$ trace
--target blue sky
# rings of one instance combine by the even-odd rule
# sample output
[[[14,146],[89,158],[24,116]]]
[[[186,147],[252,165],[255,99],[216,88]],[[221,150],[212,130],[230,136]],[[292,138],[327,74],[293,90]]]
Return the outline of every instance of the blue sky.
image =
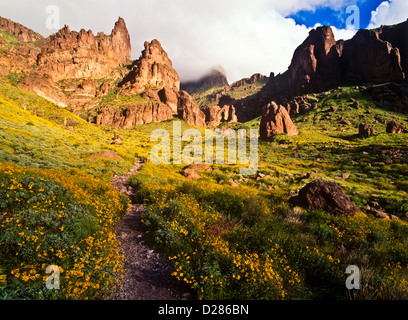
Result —
[[[360,28],[367,28],[371,19],[371,12],[376,10],[377,8],[384,0],[366,0],[360,1],[352,0],[344,4],[340,10],[325,6],[320,7],[313,10],[301,10],[293,14],[286,16],[295,20],[297,24],[304,25],[307,27],[313,27],[317,24],[333,26],[340,29],[346,28],[346,24],[347,18],[353,13],[347,13],[346,8],[351,5],[355,5],[359,8],[360,14]]]

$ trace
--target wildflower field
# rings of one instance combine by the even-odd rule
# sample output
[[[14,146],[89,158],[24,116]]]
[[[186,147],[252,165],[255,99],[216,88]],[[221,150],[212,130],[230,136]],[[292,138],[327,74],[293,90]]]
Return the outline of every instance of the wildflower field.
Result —
[[[9,164],[0,163],[0,209],[2,214],[0,224],[0,272],[3,277],[3,285],[0,291],[0,299],[84,299],[101,297],[103,293],[111,289],[122,269],[122,259],[113,229],[114,224],[127,211],[128,199],[118,193],[107,183],[76,170],[69,171],[55,170],[25,169]],[[48,276],[45,272],[49,265],[58,265],[61,275],[60,290],[49,290],[44,286]]]
[[[354,216],[337,216],[321,211],[309,211],[297,207],[292,208],[287,205],[287,198],[274,195],[259,188],[242,186],[238,188],[217,182],[217,168],[213,172],[203,173],[200,181],[189,181],[181,175],[182,167],[161,167],[148,162],[139,175],[132,177],[132,183],[138,191],[139,198],[147,204],[147,210],[143,218],[150,235],[152,243],[172,261],[174,268],[174,276],[190,285],[201,299],[320,299],[324,298],[341,299],[383,299],[407,297],[408,251],[407,247],[408,223],[400,220],[393,221],[372,217],[360,212]],[[362,269],[363,286],[357,297],[345,288],[347,265],[359,265]]]
[[[149,161],[131,181],[139,202],[147,205],[143,220],[151,246],[172,262],[172,276],[189,285],[201,299],[408,299],[408,224],[405,214],[408,210],[408,158],[400,157],[387,164],[384,154],[406,148],[406,135],[385,135],[383,122],[377,125],[377,134],[365,139],[357,137],[352,127],[344,127],[344,131],[324,130],[333,126],[333,121],[319,118],[328,110],[327,102],[345,108],[344,115],[356,123],[365,110],[352,110],[329,97],[340,94],[334,91],[317,102],[320,108],[294,120],[301,133],[295,137],[278,135],[273,142],[259,144],[259,169],[253,176],[241,176],[238,165],[211,164],[212,171],[200,172],[200,180],[189,180],[182,175],[186,165],[156,165]],[[127,130],[95,126],[33,94],[22,91],[0,80],[0,299],[104,299],[120,279],[124,261],[114,231],[115,223],[127,212],[128,200],[111,187],[112,176],[127,173],[137,158],[148,159],[154,143],[150,141],[150,134],[158,128],[172,132],[173,122],[152,123]],[[353,216],[341,215],[289,206],[289,195],[316,178],[336,181],[361,211]],[[361,289],[352,291],[345,289],[346,270],[349,265],[357,265],[361,272]],[[47,269],[51,264],[59,267],[61,291],[46,289]],[[392,220],[377,218],[364,209],[374,201],[387,212],[399,218]],[[408,120],[406,116],[377,108],[366,115],[373,120],[390,115],[402,121]],[[256,129],[258,119],[246,123],[229,125],[235,129]],[[120,158],[110,159],[90,156],[103,151],[115,152]],[[111,142],[115,132],[123,138],[123,143],[117,146]],[[77,122],[72,132],[66,129],[67,118]],[[372,102],[356,96],[363,106]],[[357,94],[353,89],[345,88],[347,95]],[[182,131],[192,127],[182,121]],[[340,178],[347,172],[348,179]]]

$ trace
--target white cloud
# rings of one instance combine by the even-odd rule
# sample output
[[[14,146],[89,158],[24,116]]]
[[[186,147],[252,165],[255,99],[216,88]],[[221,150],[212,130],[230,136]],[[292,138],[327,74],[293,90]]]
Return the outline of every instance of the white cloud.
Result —
[[[391,2],[385,1],[380,4],[375,11],[372,11],[371,15],[371,19],[368,28],[376,28],[382,25],[390,25],[402,22],[408,19],[408,0],[389,0]]]
[[[60,6],[61,18],[61,25],[68,24],[72,30],[91,29],[96,33],[102,31],[109,34],[118,16],[122,16],[126,22],[131,36],[133,59],[138,58],[145,42],[157,38],[172,60],[175,68],[184,80],[198,77],[214,65],[222,65],[226,71],[230,83],[257,72],[267,75],[271,72],[284,72],[289,65],[295,49],[307,36],[310,29],[302,25],[297,25],[294,20],[283,17],[301,10],[313,10],[322,5],[338,9],[350,0],[257,0],[247,1],[225,0],[204,0],[200,1],[186,0],[123,0],[119,2],[111,0],[72,0],[68,1],[53,0],[51,4],[49,0],[1,0],[0,7],[1,15],[21,23],[46,36],[57,30],[46,30],[45,23],[46,18],[45,9],[50,4]],[[353,31],[334,30],[337,39],[350,36]]]

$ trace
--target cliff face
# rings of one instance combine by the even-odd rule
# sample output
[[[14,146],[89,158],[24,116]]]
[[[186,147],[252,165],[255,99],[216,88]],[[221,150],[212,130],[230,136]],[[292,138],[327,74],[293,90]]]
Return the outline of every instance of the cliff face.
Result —
[[[104,78],[111,74],[118,67],[129,62],[131,57],[131,50],[130,37],[123,18],[119,18],[110,36],[100,33],[95,36],[90,29],[88,32],[83,29],[79,32],[72,31],[66,26],[53,35],[48,38],[46,43],[42,48],[37,60],[38,68],[38,72],[48,74],[54,82],[64,79],[91,78]]]
[[[308,37],[295,51],[291,64],[286,72],[270,79],[259,95],[260,102],[258,108],[272,100],[282,97],[289,97],[327,90],[337,86],[343,81],[366,82],[382,83],[404,79],[408,61],[407,39],[408,33],[408,21],[394,26],[383,26],[377,29],[369,30],[360,30],[352,39],[345,41],[341,40],[336,42],[331,28],[327,26],[319,27],[311,31]]]
[[[0,76],[6,76],[10,73],[24,73],[31,72],[37,60],[37,57],[40,51],[39,47],[43,41],[43,37],[34,31],[27,28],[22,25],[5,18],[0,18],[0,31],[4,32],[0,36]],[[14,36],[15,37],[8,37],[7,34]]]
[[[104,108],[100,110],[95,122],[100,125],[108,125],[128,129],[136,126],[153,122],[158,122],[168,120],[173,118],[173,114],[170,107],[162,103],[153,101],[148,103],[129,106],[123,109],[118,109]]]

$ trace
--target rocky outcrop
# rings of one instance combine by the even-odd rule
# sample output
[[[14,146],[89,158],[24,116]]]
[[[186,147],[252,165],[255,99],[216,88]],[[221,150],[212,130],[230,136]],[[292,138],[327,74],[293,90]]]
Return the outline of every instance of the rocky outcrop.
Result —
[[[169,106],[172,110],[173,114],[177,115],[178,111],[178,94],[175,90],[166,86],[158,92],[158,94],[160,101]]]
[[[232,105],[223,105],[225,106],[221,107],[218,105],[212,105],[214,106],[204,107],[203,111],[206,117],[206,121],[207,121],[209,127],[216,127],[220,125],[221,123],[225,122],[230,123],[234,123],[238,122],[238,118],[235,111],[235,107]]]
[[[41,74],[35,73],[26,77],[20,82],[19,87],[20,88],[27,91],[30,91],[55,104],[61,107],[67,107],[69,102],[65,94],[57,87],[48,74]]]
[[[105,107],[100,109],[95,121],[99,125],[106,125],[128,129],[136,126],[153,122],[159,122],[171,119],[173,118],[173,113],[170,107],[160,102],[150,102],[129,106],[122,108]]]
[[[145,49],[139,59],[133,62],[131,70],[119,85],[122,89],[122,92],[130,93],[134,94],[143,92],[148,85],[161,89],[166,87],[177,92],[180,90],[180,80],[178,74],[173,68],[171,61],[158,40],[154,40],[144,44]]]
[[[403,112],[404,113],[408,113],[408,82],[405,81],[401,82],[397,82],[374,86],[367,88],[364,92],[371,96],[379,105],[384,107],[388,107],[395,111]]]
[[[253,83],[264,81],[266,78],[266,76],[260,74],[260,73],[256,73],[249,78],[245,78],[237,81],[232,84],[231,84],[230,88],[233,90],[235,88],[241,87],[250,84],[255,84]]]
[[[120,66],[129,62],[131,57],[131,50],[130,37],[125,22],[120,17],[110,35],[106,35],[100,32],[95,36],[91,30],[87,31],[83,29],[79,32],[71,31],[68,26],[65,26],[55,34],[48,37],[37,60],[38,68],[38,73],[48,74],[54,82],[64,79],[93,78],[103,78],[108,76]]]
[[[39,47],[43,41],[43,37],[37,33],[19,24],[8,19],[2,18],[0,16],[0,31],[1,31],[16,37],[17,38],[0,36],[0,76],[6,76],[10,73],[28,73],[33,71],[33,66],[35,66],[37,62],[37,57],[40,51]]]
[[[392,120],[387,123],[386,130],[387,133],[401,133],[406,132],[406,129],[404,125],[395,120]]]
[[[341,48],[336,43],[332,29],[328,26],[323,26],[310,31],[308,38],[295,50],[289,69],[281,75],[271,78],[261,92],[261,99],[266,100],[275,99],[281,96],[291,96],[302,95],[311,92],[321,91],[334,86],[338,83],[341,74],[340,63]]]
[[[408,55],[406,36],[408,32],[408,21],[395,26],[384,26],[378,29],[368,30],[361,30],[351,39],[346,41],[340,40],[336,42],[331,27],[323,26],[310,31],[308,38],[295,50],[289,69],[284,73],[270,79],[258,96],[258,108],[272,100],[278,100],[283,97],[288,98],[309,93],[324,91],[336,87],[343,81],[372,82],[379,83],[405,79],[404,71],[407,67]]]
[[[200,109],[193,101],[192,97],[185,91],[179,91],[178,106],[178,116],[189,124],[201,127],[206,127],[206,118],[204,113]]]
[[[213,68],[205,75],[198,80],[186,82],[182,83],[182,90],[186,91],[190,94],[200,88],[211,87],[227,87],[229,86],[225,71],[222,66],[218,66]]]
[[[130,128],[136,125],[145,124],[151,122],[158,122],[171,119],[176,116],[184,120],[189,124],[204,127],[206,126],[205,115],[193,101],[192,97],[186,91],[180,91],[180,81],[177,72],[173,69],[171,61],[158,40],[152,40],[150,43],[145,41],[145,48],[138,60],[134,61],[128,73],[119,84],[117,94],[126,96],[139,95],[144,99],[151,102],[130,106],[123,106],[120,108],[113,108],[108,105],[99,107],[98,115],[96,120],[98,124],[107,124],[119,127]]]
[[[28,28],[20,24],[5,18],[0,17],[0,30],[2,30],[8,33],[9,34],[16,36],[20,41],[25,42],[32,42],[39,41],[43,40],[43,37],[39,34]]]
[[[378,30],[368,30],[360,29],[357,33],[351,40],[344,41],[341,60],[342,78],[348,81],[371,82],[380,83],[405,79],[401,64],[401,57],[399,49],[392,46],[391,42],[383,41],[379,36]]]
[[[289,136],[293,136],[298,134],[297,128],[292,121],[287,111],[282,105],[278,105],[273,101],[266,106],[260,122],[260,139],[266,141],[270,141],[277,134],[285,133]]]
[[[375,130],[373,126],[365,122],[361,122],[359,125],[358,129],[359,131],[358,135],[361,137],[367,137],[371,135],[375,134]]]
[[[300,190],[297,196],[293,196],[290,200],[292,204],[311,209],[313,210],[320,209],[333,214],[354,214],[359,210],[351,201],[349,197],[345,194],[337,183],[326,181],[319,179],[308,184]]]

